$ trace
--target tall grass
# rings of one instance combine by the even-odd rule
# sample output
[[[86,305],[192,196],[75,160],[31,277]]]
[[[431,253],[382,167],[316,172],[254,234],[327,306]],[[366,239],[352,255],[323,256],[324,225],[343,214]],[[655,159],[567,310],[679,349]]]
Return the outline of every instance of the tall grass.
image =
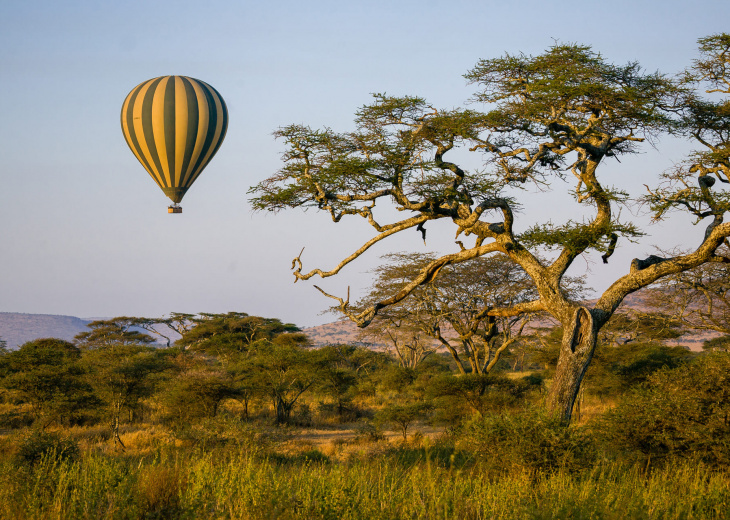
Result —
[[[562,472],[534,474],[512,472],[497,478],[476,464],[457,466],[427,457],[415,462],[386,454],[347,462],[330,462],[316,456],[314,462],[304,457],[285,461],[257,457],[242,451],[207,453],[188,451],[163,454],[145,458],[88,454],[78,461],[60,461],[48,456],[33,466],[0,463],[0,519],[138,519],[142,518],[259,519],[397,519],[401,518],[446,519],[572,519],[698,519],[730,517],[730,475],[686,462],[645,474],[642,467],[611,464],[578,475]]]

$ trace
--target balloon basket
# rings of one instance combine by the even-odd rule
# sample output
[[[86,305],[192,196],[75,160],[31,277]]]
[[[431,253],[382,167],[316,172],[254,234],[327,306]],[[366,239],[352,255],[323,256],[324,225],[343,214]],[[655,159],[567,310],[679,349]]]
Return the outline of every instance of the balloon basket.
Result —
[[[169,206],[168,209],[168,213],[182,213],[182,207],[178,206]]]

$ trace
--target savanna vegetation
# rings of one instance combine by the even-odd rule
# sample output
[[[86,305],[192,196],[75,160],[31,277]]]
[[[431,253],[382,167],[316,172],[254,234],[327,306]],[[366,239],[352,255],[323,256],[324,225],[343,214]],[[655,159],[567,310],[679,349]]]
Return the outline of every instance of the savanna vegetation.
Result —
[[[413,227],[426,240],[426,224],[435,219],[452,221],[459,235],[476,238],[453,254],[390,254],[376,271],[369,293],[358,303],[334,296],[340,313],[364,327],[365,337],[389,346],[378,350],[361,344],[312,346],[297,326],[241,312],[170,315],[161,319],[126,317],[95,321],[72,342],[46,337],[12,349],[0,348],[0,518],[364,518],[728,518],[730,514],[730,326],[729,320],[730,228],[723,220],[730,203],[724,184],[730,184],[728,100],[707,98],[730,94],[730,34],[700,39],[701,57],[679,77],[644,72],[636,63],[616,67],[586,46],[557,44],[539,56],[509,55],[479,62],[466,78],[479,88],[474,100],[490,110],[437,110],[421,98],[380,96],[358,112],[356,132],[340,133],[294,125],[276,132],[287,145],[282,171],[252,189],[254,207],[265,210],[312,206],[329,213],[335,223],[350,215],[364,217],[379,234],[331,270],[302,272],[301,254],[293,263],[296,280],[332,276],[378,241]],[[616,209],[633,199],[603,179],[605,161],[638,151],[640,143],[669,133],[695,141],[702,148],[648,189],[643,199],[657,221],[678,208],[707,223],[695,249],[639,259],[593,303],[586,303],[587,281],[565,275],[577,256],[598,250],[607,263],[620,241],[641,239],[643,232]],[[533,181],[543,188],[571,174],[575,179],[576,218],[560,225],[547,220],[517,233],[514,188]],[[470,170],[444,158],[458,145],[485,156],[486,167]],[[678,338],[697,329],[714,331],[700,352],[686,349]],[[375,220],[375,203],[391,201],[405,218],[389,224]],[[644,307],[623,311],[619,304],[631,293],[647,287]]]
[[[277,320],[240,313],[187,315],[178,340],[155,339],[127,317],[96,321],[72,343],[56,339],[38,339],[2,353],[0,365],[0,518],[679,518],[727,518],[730,501],[730,353],[711,339],[701,353],[673,344],[688,328],[672,316],[648,310],[616,313],[600,338],[601,347],[584,381],[571,426],[545,411],[544,401],[556,367],[562,334],[559,326],[542,320],[515,336],[469,335],[475,346],[496,360],[488,371],[471,370],[432,337],[433,351],[415,364],[406,364],[394,348],[379,350],[360,345],[311,346],[297,327]],[[162,320],[148,320],[159,331],[174,338]],[[459,333],[442,329],[451,342]]]

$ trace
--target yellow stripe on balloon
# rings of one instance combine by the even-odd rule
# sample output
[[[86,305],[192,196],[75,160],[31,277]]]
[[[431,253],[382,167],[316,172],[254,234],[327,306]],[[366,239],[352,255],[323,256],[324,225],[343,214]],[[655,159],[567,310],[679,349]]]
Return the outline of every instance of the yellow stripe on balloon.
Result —
[[[161,169],[160,177],[164,176],[166,181],[165,186],[173,186],[170,173],[170,167],[167,155],[167,151],[165,139],[165,99],[166,87],[169,77],[163,77],[157,85],[153,95],[151,119],[152,123],[153,137],[153,145],[155,146]]]
[[[179,186],[180,184],[188,131],[188,111],[186,89],[183,81],[179,76],[175,76],[175,88],[174,92],[175,100],[175,159],[174,186]]]
[[[137,137],[138,142],[143,155],[149,167],[147,170],[160,187],[164,187],[164,183],[162,178],[156,170],[144,133],[142,118],[142,110],[144,98],[150,86],[157,78],[148,81],[143,85],[138,94],[132,109],[134,131]]]

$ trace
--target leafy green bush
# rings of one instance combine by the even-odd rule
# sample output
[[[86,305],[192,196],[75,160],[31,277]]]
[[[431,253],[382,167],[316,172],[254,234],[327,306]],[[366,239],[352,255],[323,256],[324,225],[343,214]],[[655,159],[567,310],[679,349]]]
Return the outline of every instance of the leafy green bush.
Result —
[[[504,374],[491,372],[487,374],[469,374],[457,376],[453,374],[443,375],[434,379],[429,387],[428,394],[434,403],[435,411],[432,418],[432,422],[450,428],[461,424],[475,413],[482,415],[491,412],[498,412],[511,407],[524,405],[530,394],[539,391],[543,384],[542,374],[534,374],[515,379],[509,378]]]
[[[473,420],[464,426],[456,438],[456,448],[472,451],[493,471],[512,474],[523,471],[533,474],[562,470],[568,472],[575,472],[592,467],[596,461],[598,453],[595,442],[590,432],[585,429],[573,426],[567,427],[556,417],[530,410],[519,413],[488,414]]]
[[[415,402],[401,404],[395,403],[389,404],[377,412],[375,416],[376,423],[381,424],[389,424],[401,431],[404,443],[407,441],[408,428],[418,420],[426,417],[426,415],[432,408],[429,403]]]
[[[701,356],[691,363],[671,370],[662,370],[651,376],[646,384],[632,391],[621,400],[618,405],[596,421],[593,428],[604,444],[620,451],[624,457],[646,461],[659,461],[672,460],[678,457],[696,459],[715,466],[724,466],[730,463],[730,354],[718,352]]]
[[[71,439],[62,437],[59,434],[36,430],[23,438],[16,453],[16,456],[20,462],[34,464],[38,462],[42,459],[51,457],[60,460],[76,460],[80,452],[77,443]]]

